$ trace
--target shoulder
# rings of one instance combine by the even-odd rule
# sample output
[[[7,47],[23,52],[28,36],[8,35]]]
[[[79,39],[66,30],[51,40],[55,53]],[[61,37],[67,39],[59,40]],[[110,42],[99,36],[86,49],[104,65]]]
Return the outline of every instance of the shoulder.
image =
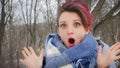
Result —
[[[54,38],[57,34],[58,33],[51,33],[53,34],[49,34],[46,36],[45,45],[47,45],[47,44],[50,40],[50,39]]]
[[[108,44],[105,43],[101,40],[100,39],[101,44],[103,47],[102,51],[104,52],[105,51],[109,49],[110,48]]]
[[[109,49],[110,48],[108,44],[104,43],[102,40],[96,39],[96,40],[99,46],[100,44],[102,46],[102,50],[103,52]]]

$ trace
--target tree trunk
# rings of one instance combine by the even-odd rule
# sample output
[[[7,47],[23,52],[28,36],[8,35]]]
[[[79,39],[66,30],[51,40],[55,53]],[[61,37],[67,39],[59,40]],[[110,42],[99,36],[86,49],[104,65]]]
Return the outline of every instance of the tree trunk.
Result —
[[[2,0],[1,3],[2,9],[1,10],[1,14],[0,27],[0,60],[2,60],[2,46],[3,40],[5,29],[5,15],[6,17],[5,12],[5,0]],[[2,68],[2,61],[0,61],[0,68]]]
[[[120,7],[120,0],[119,0],[117,5],[115,5],[115,7],[109,11],[109,13],[104,16],[100,21],[99,23],[95,25],[93,29],[93,33],[95,33],[95,31],[103,25],[105,20],[110,19],[108,18],[112,17],[113,13]]]

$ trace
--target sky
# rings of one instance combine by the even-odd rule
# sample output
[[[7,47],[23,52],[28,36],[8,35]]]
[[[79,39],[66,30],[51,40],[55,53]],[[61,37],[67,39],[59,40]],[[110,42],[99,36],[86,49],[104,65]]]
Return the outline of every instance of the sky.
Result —
[[[19,0],[13,0],[14,2],[15,8],[14,6],[14,10],[13,13],[14,11],[14,16],[15,24],[24,24],[22,10],[20,9],[23,9],[23,12],[25,16],[26,16],[26,10],[27,12],[26,7],[26,0],[21,0],[22,2],[22,8],[19,2]],[[44,17],[47,10],[45,9],[47,9],[45,0],[37,0],[40,1],[36,3],[38,3],[37,6],[37,12],[38,18],[37,19],[37,23],[40,23],[45,21]],[[52,12],[54,15],[55,16],[57,12],[57,4],[56,0],[49,0],[51,1],[49,6],[49,10],[53,9],[51,10],[54,10]],[[30,7],[31,3],[31,0],[27,0],[27,5],[28,13],[27,13],[29,17],[30,13],[30,11],[31,5]],[[31,20],[33,21],[34,13],[34,9],[33,9],[31,14],[32,16]],[[33,8],[34,6],[35,0],[34,2],[33,0]],[[41,13],[42,10],[43,13]],[[27,18],[27,17],[24,18],[28,19]],[[16,23],[16,21],[17,21],[17,22]]]

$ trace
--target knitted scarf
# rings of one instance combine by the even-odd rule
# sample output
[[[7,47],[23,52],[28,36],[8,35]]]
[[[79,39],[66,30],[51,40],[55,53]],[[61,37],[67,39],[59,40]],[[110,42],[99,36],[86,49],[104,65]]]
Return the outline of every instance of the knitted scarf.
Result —
[[[96,64],[96,60],[97,54],[98,45],[96,41],[92,35],[91,33],[90,33],[86,35],[82,41],[82,42],[75,46],[70,48],[65,47],[65,46],[62,42],[58,34],[49,34],[46,39],[45,50],[45,55],[44,55],[46,59],[45,61],[46,65],[45,63],[44,68],[94,68],[95,64]]]

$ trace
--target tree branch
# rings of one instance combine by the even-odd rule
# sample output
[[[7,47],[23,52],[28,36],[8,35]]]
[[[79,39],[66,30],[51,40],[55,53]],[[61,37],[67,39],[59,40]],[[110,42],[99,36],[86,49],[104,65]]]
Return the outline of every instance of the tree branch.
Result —
[[[105,23],[104,21],[110,18],[110,16],[111,18],[113,14],[116,10],[117,9],[119,8],[120,4],[120,0],[119,0],[118,4],[115,5],[114,8],[113,8],[108,12],[110,13],[108,13],[102,18],[101,19],[99,23],[95,25],[93,29],[93,33],[98,29],[96,28],[100,28],[98,27],[102,25]]]

